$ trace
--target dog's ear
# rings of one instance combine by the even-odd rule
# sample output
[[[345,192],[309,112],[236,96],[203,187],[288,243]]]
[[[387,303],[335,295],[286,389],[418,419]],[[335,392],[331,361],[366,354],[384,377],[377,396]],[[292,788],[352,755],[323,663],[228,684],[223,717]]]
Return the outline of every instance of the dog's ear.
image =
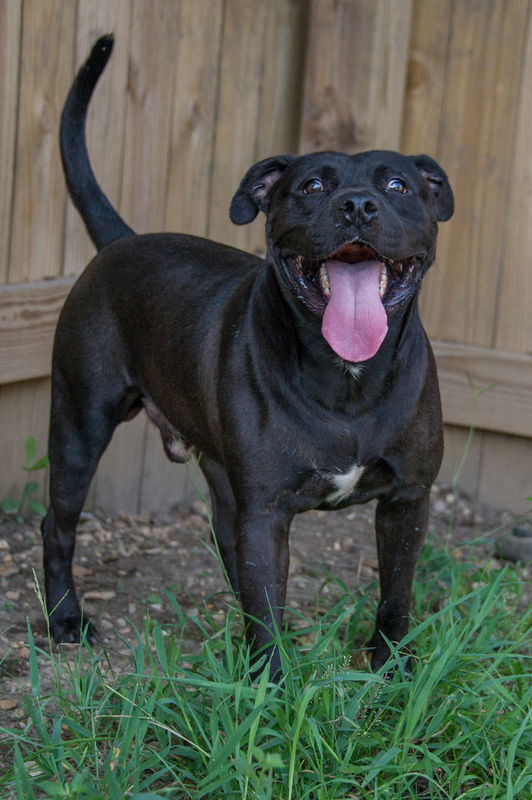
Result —
[[[246,224],[255,219],[259,210],[266,211],[268,194],[273,186],[279,179],[288,165],[296,158],[290,155],[282,155],[265,159],[257,163],[248,170],[232,200],[230,208],[230,217],[232,222],[236,224]]]
[[[410,157],[416,167],[425,179],[432,193],[437,221],[446,221],[452,216],[454,209],[454,200],[453,193],[446,174],[436,161],[427,155],[420,155]]]

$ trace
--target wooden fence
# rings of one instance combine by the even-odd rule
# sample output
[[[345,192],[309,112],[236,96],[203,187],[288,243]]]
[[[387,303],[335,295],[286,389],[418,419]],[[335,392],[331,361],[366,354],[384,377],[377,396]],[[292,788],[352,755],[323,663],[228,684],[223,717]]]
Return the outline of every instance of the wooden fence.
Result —
[[[448,481],[463,453],[470,424],[477,428],[461,478],[462,488],[482,500],[521,512],[532,492],[532,225],[532,8],[530,0],[149,0],[0,0],[0,437],[0,498],[19,490],[26,477],[20,468],[27,436],[34,435],[42,452],[46,446],[51,344],[56,317],[69,287],[94,252],[77,214],[67,200],[57,148],[58,117],[73,75],[98,35],[112,31],[116,36],[115,52],[93,100],[89,123],[89,147],[95,171],[108,195],[135,230],[182,230],[259,252],[264,248],[261,222],[240,228],[230,226],[227,211],[230,199],[246,168],[257,159],[276,153],[331,148],[353,152],[374,147],[433,154],[447,170],[456,193],[456,215],[440,230],[439,255],[423,290],[422,312],[437,353],[447,425],[447,454],[442,476]],[[88,502],[94,506],[144,511],[189,501],[194,490],[185,472],[165,461],[156,429],[141,417],[119,429],[100,466]]]

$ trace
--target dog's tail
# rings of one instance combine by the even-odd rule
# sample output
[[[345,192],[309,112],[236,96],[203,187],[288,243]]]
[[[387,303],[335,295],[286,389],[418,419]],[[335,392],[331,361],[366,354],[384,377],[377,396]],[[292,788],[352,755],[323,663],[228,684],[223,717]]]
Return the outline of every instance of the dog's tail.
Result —
[[[60,135],[60,147],[64,172],[69,193],[86,226],[88,233],[98,250],[115,240],[135,235],[134,231],[126,224],[112,206],[100,187],[92,170],[86,148],[85,127],[86,114],[93,91],[111,55],[114,39],[113,35],[106,35],[97,40],[88,59],[79,71],[70,90],[61,116]]]

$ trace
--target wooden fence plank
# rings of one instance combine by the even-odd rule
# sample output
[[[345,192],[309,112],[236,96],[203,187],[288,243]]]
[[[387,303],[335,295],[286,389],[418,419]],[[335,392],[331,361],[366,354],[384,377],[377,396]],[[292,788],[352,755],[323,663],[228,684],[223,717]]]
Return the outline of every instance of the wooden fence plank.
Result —
[[[438,0],[414,0],[412,18],[411,39],[405,92],[401,140],[401,150],[407,154],[427,153],[438,159],[443,105],[446,89],[445,78],[449,44],[449,37],[452,20],[452,4]]]
[[[164,220],[164,229],[204,236],[207,230],[217,103],[219,75],[218,71],[221,45],[223,3],[219,0],[207,3],[194,0],[184,0],[179,6],[177,28],[173,46],[172,69],[175,74],[175,83],[170,105],[172,113],[168,176],[168,190]]]
[[[208,234],[210,238],[238,247],[245,248],[251,234],[244,226],[232,226],[228,220],[229,203],[246,169],[256,161],[256,147],[258,128],[260,121],[260,102],[264,65],[264,35],[269,3],[239,2],[235,0],[227,0],[223,22],[224,30],[220,67],[220,86],[214,154]],[[261,222],[253,224],[260,229]]]
[[[20,2],[2,2],[0,6],[0,107],[2,111],[0,118],[0,283],[7,282],[10,233],[12,218],[12,196],[13,190],[16,134],[18,82],[19,78],[21,9]]]
[[[175,82],[174,63],[174,50],[178,35],[178,16],[175,12],[176,6],[163,0],[151,0],[150,4],[142,0],[134,0],[130,52],[129,91],[125,137],[124,166],[121,210],[129,225],[140,233],[163,230],[165,226],[165,209],[168,181],[172,110]]]
[[[75,54],[70,74],[70,82],[88,55],[95,40],[104,33],[115,33],[115,44],[111,60],[99,82],[91,103],[87,123],[87,146],[94,171],[101,186],[115,207],[120,208],[120,196],[126,113],[129,48],[129,32],[131,17],[131,3],[127,0],[79,0]],[[66,219],[63,275],[78,275],[96,252],[77,211],[68,201]]]
[[[440,154],[440,143],[446,86],[445,79],[449,54],[453,7],[451,3],[443,3],[438,0],[415,0],[413,9],[409,64],[406,85],[401,143],[401,151],[407,154],[425,153],[439,160],[445,169],[449,169]],[[443,253],[448,251],[447,241],[452,243],[453,225],[453,221],[442,226],[439,235],[439,244],[437,261],[425,279],[420,299],[421,312],[431,334],[437,335],[437,328],[433,329],[430,309],[425,311],[430,298],[441,290],[440,282],[444,282],[453,265],[447,264]],[[450,172],[451,184],[454,177]]]
[[[228,208],[232,195],[245,172],[257,160],[277,154],[298,152],[299,146],[299,118],[303,95],[303,86],[305,42],[303,38],[307,27],[308,5],[287,0],[274,0],[266,4],[266,13],[264,24],[262,65],[256,136],[252,162],[241,164],[241,173],[236,177],[237,183],[228,189],[226,203],[226,222],[228,218]],[[265,251],[264,217],[261,213],[255,222],[239,229],[239,245],[248,251],[263,255]]]
[[[530,260],[532,249],[532,34],[532,3],[530,5],[526,43],[521,73],[521,92],[517,103],[518,115],[513,153],[513,161],[510,176],[510,188],[502,262],[502,271],[497,309],[495,344],[498,348],[520,352],[532,352],[532,286]]]
[[[302,84],[302,58],[306,11],[305,4],[280,0],[259,4],[230,0],[226,3],[220,73],[220,87],[210,209],[209,237],[255,252],[264,253],[264,219],[261,214],[251,225],[236,227],[229,222],[228,211],[231,198],[248,168],[260,158],[297,149],[296,125]]]
[[[209,4],[186,0],[179,7],[173,44],[172,67],[175,79],[171,102],[172,114],[169,137],[169,151],[168,180],[164,228],[203,236],[207,232],[218,85],[218,74],[222,29],[222,3],[218,0]],[[143,472],[138,501],[138,512],[146,513],[167,508],[176,503],[184,502],[189,494],[187,468],[169,462],[163,451],[158,430],[152,423],[147,422],[144,434],[144,455]]]
[[[174,50],[178,39],[179,23],[178,6],[165,0],[152,0],[149,4],[141,0],[135,0],[132,4],[127,113],[120,209],[128,224],[140,233],[164,229],[168,183],[172,112],[175,82]],[[91,495],[93,503],[100,507],[118,507],[139,511],[144,468],[148,421],[143,413],[131,423],[119,426],[98,468]]]
[[[527,0],[495,0],[489,3],[465,2],[453,4],[453,17],[445,78],[445,94],[440,121],[440,143],[438,155],[451,180],[456,196],[456,216],[442,228],[436,268],[432,269],[424,290],[423,311],[430,335],[436,338],[490,347],[493,343],[496,300],[504,262],[506,212],[514,143],[513,130],[519,96],[520,74],[528,8]]]
[[[31,379],[50,374],[53,338],[59,312],[74,281],[70,278],[29,284],[4,287],[0,289],[0,384]]]
[[[8,279],[11,283],[56,276],[61,270],[65,201],[64,184],[57,147],[57,137],[59,116],[71,75],[76,6],[75,2],[59,3],[52,0],[24,3],[22,38],[22,63],[19,92],[19,107],[16,158],[16,174],[9,274]]]
[[[299,128],[301,107],[303,99],[306,40],[310,4],[285,0],[276,0],[267,4],[264,35],[264,50],[261,93],[256,146],[257,150],[256,155],[257,159],[288,152],[297,153],[299,146]]]
[[[480,429],[510,433],[526,437],[532,437],[532,356],[521,355],[471,346],[437,341],[433,343],[439,373],[445,422],[452,424],[474,426]]]
[[[301,145],[303,151],[331,149],[353,152],[376,148],[397,149],[399,145],[410,32],[412,3],[407,0],[313,0],[311,11],[309,38],[306,63],[305,92]]]
[[[140,184],[132,190],[125,182],[126,208],[130,197],[137,208],[137,216],[127,216],[128,222],[132,220],[139,230],[159,229],[180,230],[198,235],[206,234],[212,164],[222,13],[222,2],[200,3],[187,0],[177,6],[163,4],[159,6],[159,54],[146,55],[146,51],[152,49],[154,31],[147,30],[142,35],[142,44],[134,39],[132,46],[132,59],[139,66],[134,69],[134,88],[135,112],[128,114],[128,148],[126,152],[126,170],[136,170],[135,158],[139,148],[150,147],[149,151],[142,150],[145,169],[142,178],[147,186],[153,185],[151,197]],[[142,431],[142,464],[136,511],[148,512],[182,502],[188,495],[188,482],[186,470],[169,462],[163,451],[158,430],[146,419]],[[147,136],[147,131],[154,131],[152,106],[166,112],[157,125],[158,137]],[[138,194],[143,194],[154,208],[138,202]],[[140,34],[146,26],[135,17]],[[172,19],[164,15],[171,11]]]

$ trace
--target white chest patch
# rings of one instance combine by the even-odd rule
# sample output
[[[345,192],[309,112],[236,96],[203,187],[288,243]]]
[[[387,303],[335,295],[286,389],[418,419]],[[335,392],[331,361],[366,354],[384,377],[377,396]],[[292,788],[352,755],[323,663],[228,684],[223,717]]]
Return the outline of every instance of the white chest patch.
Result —
[[[336,488],[326,498],[326,502],[330,503],[334,505],[340,502],[351,494],[366,467],[354,464],[348,472],[337,474],[331,473],[330,477],[333,484]]]

